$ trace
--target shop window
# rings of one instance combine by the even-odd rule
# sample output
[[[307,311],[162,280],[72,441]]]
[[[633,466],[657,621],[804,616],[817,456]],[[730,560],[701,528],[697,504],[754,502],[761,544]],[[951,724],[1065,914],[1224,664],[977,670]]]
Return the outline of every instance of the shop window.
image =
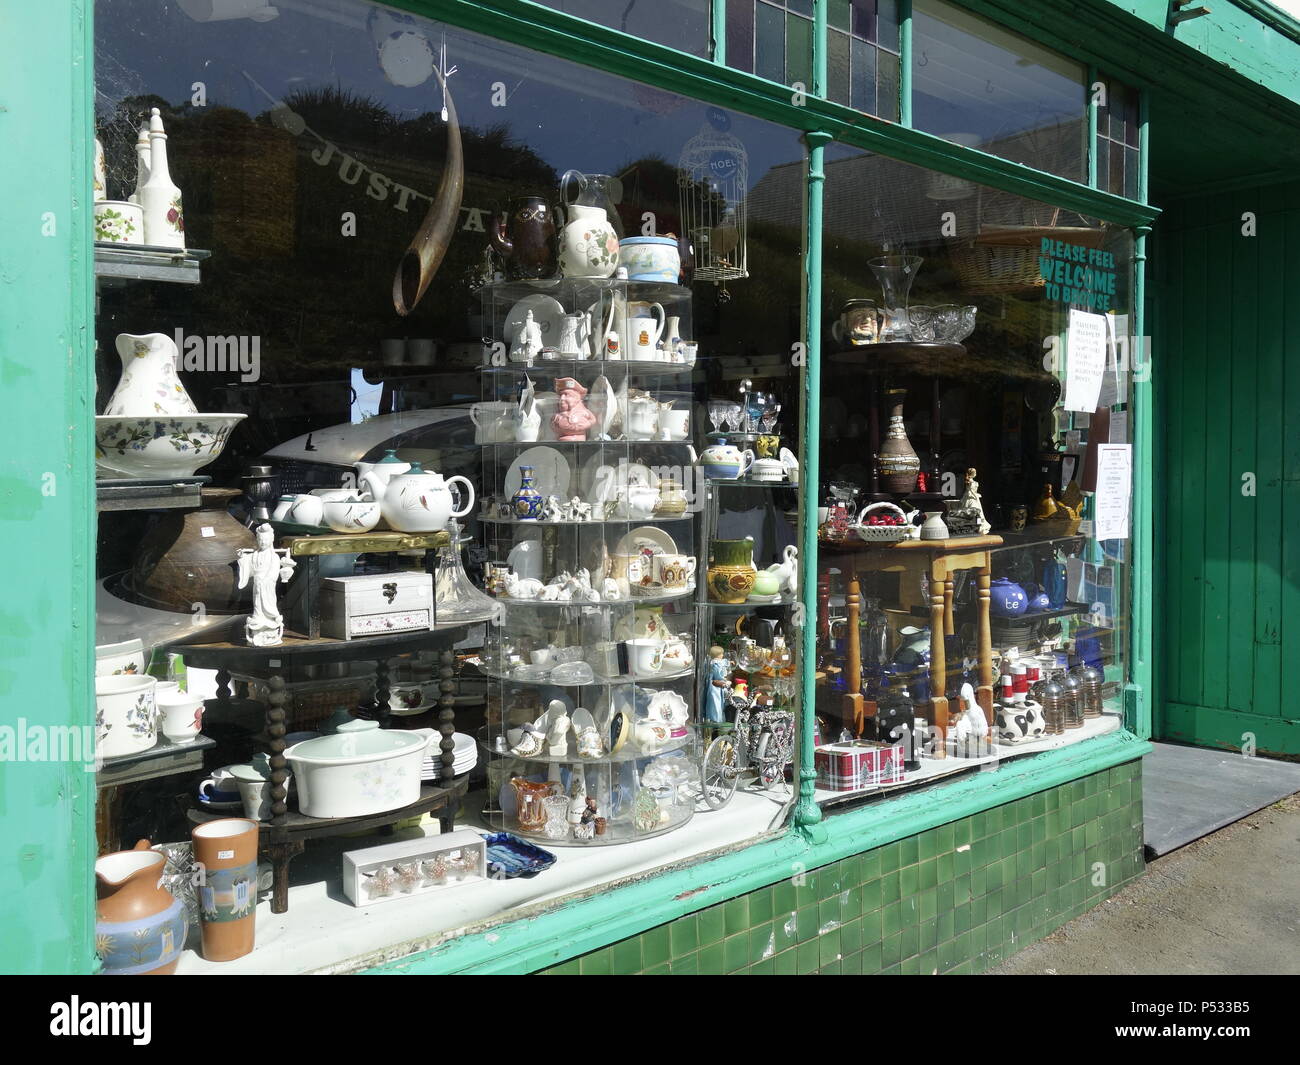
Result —
[[[333,965],[463,926],[533,913],[556,900],[780,830],[790,804],[799,639],[793,590],[798,502],[804,147],[796,131],[420,18],[347,0],[260,6],[102,0],[96,7],[96,132],[105,154],[98,237],[99,647],[106,762],[100,777],[99,844],[107,852],[149,837],[188,870],[191,827],[219,815],[257,815],[278,879],[254,908],[258,936],[275,927],[276,949],[255,948],[238,965],[277,973]],[[503,853],[479,865],[480,833],[508,832]],[[502,879],[546,854],[564,857],[532,880]],[[219,969],[192,939],[180,971]],[[182,200],[160,200],[162,151]],[[330,767],[361,752],[356,775],[330,783]],[[238,882],[238,908],[257,895],[255,869]],[[153,185],[140,183],[140,127]],[[153,729],[150,706],[176,707]]]
[[[1079,181],[1086,181],[1086,71],[1084,66],[943,0],[915,0],[913,7],[913,123],[914,127],[1034,168]]]
[[[538,0],[544,5],[593,23],[611,28],[690,54],[708,58],[710,52],[711,0]]]
[[[1120,727],[1129,635],[1128,520],[1130,380],[1150,367],[1130,334],[1132,240],[1129,231],[1044,204],[856,150],[828,148],[824,233],[824,333],[818,617],[818,794],[823,802],[886,791],[1092,737]]]
[[[1112,78],[1104,78],[1092,87],[1097,99],[1097,129],[1096,154],[1097,186],[1106,191],[1132,199],[1138,199],[1139,151],[1138,90]]]

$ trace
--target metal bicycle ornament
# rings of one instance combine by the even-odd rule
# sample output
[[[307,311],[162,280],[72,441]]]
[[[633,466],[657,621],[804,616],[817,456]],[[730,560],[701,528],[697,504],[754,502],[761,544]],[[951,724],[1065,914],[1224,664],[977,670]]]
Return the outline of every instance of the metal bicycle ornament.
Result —
[[[678,187],[681,224],[693,247],[695,280],[720,282],[747,277],[746,198],[748,187],[748,156],[742,141],[729,132],[732,119],[719,108],[709,107],[699,132],[684,145],[678,164]]]
[[[795,717],[792,711],[755,709],[750,703],[733,701],[737,708],[733,730],[717,737],[709,744],[704,756],[701,775],[703,798],[712,810],[720,809],[729,803],[744,776],[766,788],[784,780],[784,770],[793,760],[795,737]]]

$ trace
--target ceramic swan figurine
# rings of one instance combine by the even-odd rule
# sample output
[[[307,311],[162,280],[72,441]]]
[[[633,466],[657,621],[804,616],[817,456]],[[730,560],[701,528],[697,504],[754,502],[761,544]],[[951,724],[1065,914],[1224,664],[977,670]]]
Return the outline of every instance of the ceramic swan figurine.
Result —
[[[798,548],[794,545],[787,545],[782,554],[782,561],[768,567],[766,571],[778,578],[780,592],[784,595],[797,596],[798,574]]]

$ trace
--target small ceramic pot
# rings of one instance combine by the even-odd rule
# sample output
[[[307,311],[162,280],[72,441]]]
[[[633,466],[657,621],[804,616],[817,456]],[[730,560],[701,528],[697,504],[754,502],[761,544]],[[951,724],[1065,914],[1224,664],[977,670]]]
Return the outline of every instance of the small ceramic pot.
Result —
[[[747,449],[743,451],[727,443],[725,439],[707,448],[701,453],[700,460],[706,477],[713,480],[734,480],[744,475],[754,463],[753,453]]]
[[[96,676],[124,675],[142,675],[145,670],[145,662],[142,641],[137,638],[117,643],[96,645],[96,661],[95,672]]]
[[[786,467],[778,458],[759,458],[754,461],[748,475],[755,480],[773,482],[783,482],[786,477]]]
[[[629,281],[655,281],[672,284],[677,284],[681,268],[680,256],[675,238],[657,237],[626,237],[619,242],[619,264],[627,269]]]
[[[777,575],[765,570],[756,573],[752,595],[771,596],[779,593],[779,579]]]
[[[349,499],[329,499],[323,503],[323,517],[326,524],[333,530],[340,533],[362,533],[371,531],[377,526],[381,517],[381,504],[376,501],[365,501],[355,498]]]
[[[156,679],[151,676],[120,675],[95,677],[97,754],[106,758],[138,753],[153,748],[157,741]]]
[[[101,200],[94,204],[94,240],[99,241],[126,244],[144,244],[144,229],[143,210],[140,205],[124,201]]]
[[[748,538],[741,540],[716,540],[712,542],[713,560],[707,571],[707,580],[710,596],[714,601],[730,604],[742,604],[753,591],[757,572],[752,560],[753,540]]]
[[[1012,507],[1010,513],[1010,527],[1012,532],[1019,532],[1024,530],[1026,526],[1028,518],[1028,506],[1021,504]]]
[[[941,512],[926,512],[926,519],[920,529],[920,540],[938,540],[947,539],[949,534],[948,528],[942,519]]]

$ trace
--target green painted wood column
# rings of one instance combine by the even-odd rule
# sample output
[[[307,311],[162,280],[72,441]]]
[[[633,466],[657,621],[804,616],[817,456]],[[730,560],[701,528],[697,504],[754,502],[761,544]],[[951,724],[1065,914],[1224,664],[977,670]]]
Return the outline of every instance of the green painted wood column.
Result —
[[[726,65],[726,10],[727,0],[712,0],[711,9],[711,57],[714,62],[720,65]]]
[[[913,51],[913,7],[912,0],[898,0],[899,48],[899,125],[911,129],[913,121],[912,113],[913,73],[912,57]]]
[[[93,153],[91,0],[57,2],[5,4],[0,49],[0,141],[10,165],[0,167],[0,374],[6,401],[0,425],[0,556],[7,560],[0,620],[0,885],[0,971],[7,973],[88,973],[94,970],[92,865],[95,856],[93,683],[95,502],[93,484],[93,257],[89,215]]]
[[[1124,694],[1124,725],[1144,740],[1152,735],[1154,664],[1154,553],[1155,465],[1157,458],[1153,433],[1155,393],[1151,379],[1155,369],[1146,361],[1149,353],[1146,343],[1146,282],[1147,238],[1152,226],[1146,223],[1135,226],[1132,333],[1129,356],[1133,374],[1132,459],[1133,470],[1131,588],[1131,637],[1129,651],[1129,675]],[[1139,92],[1139,123],[1138,198],[1144,205],[1148,199],[1149,148],[1149,93],[1145,90]]]

